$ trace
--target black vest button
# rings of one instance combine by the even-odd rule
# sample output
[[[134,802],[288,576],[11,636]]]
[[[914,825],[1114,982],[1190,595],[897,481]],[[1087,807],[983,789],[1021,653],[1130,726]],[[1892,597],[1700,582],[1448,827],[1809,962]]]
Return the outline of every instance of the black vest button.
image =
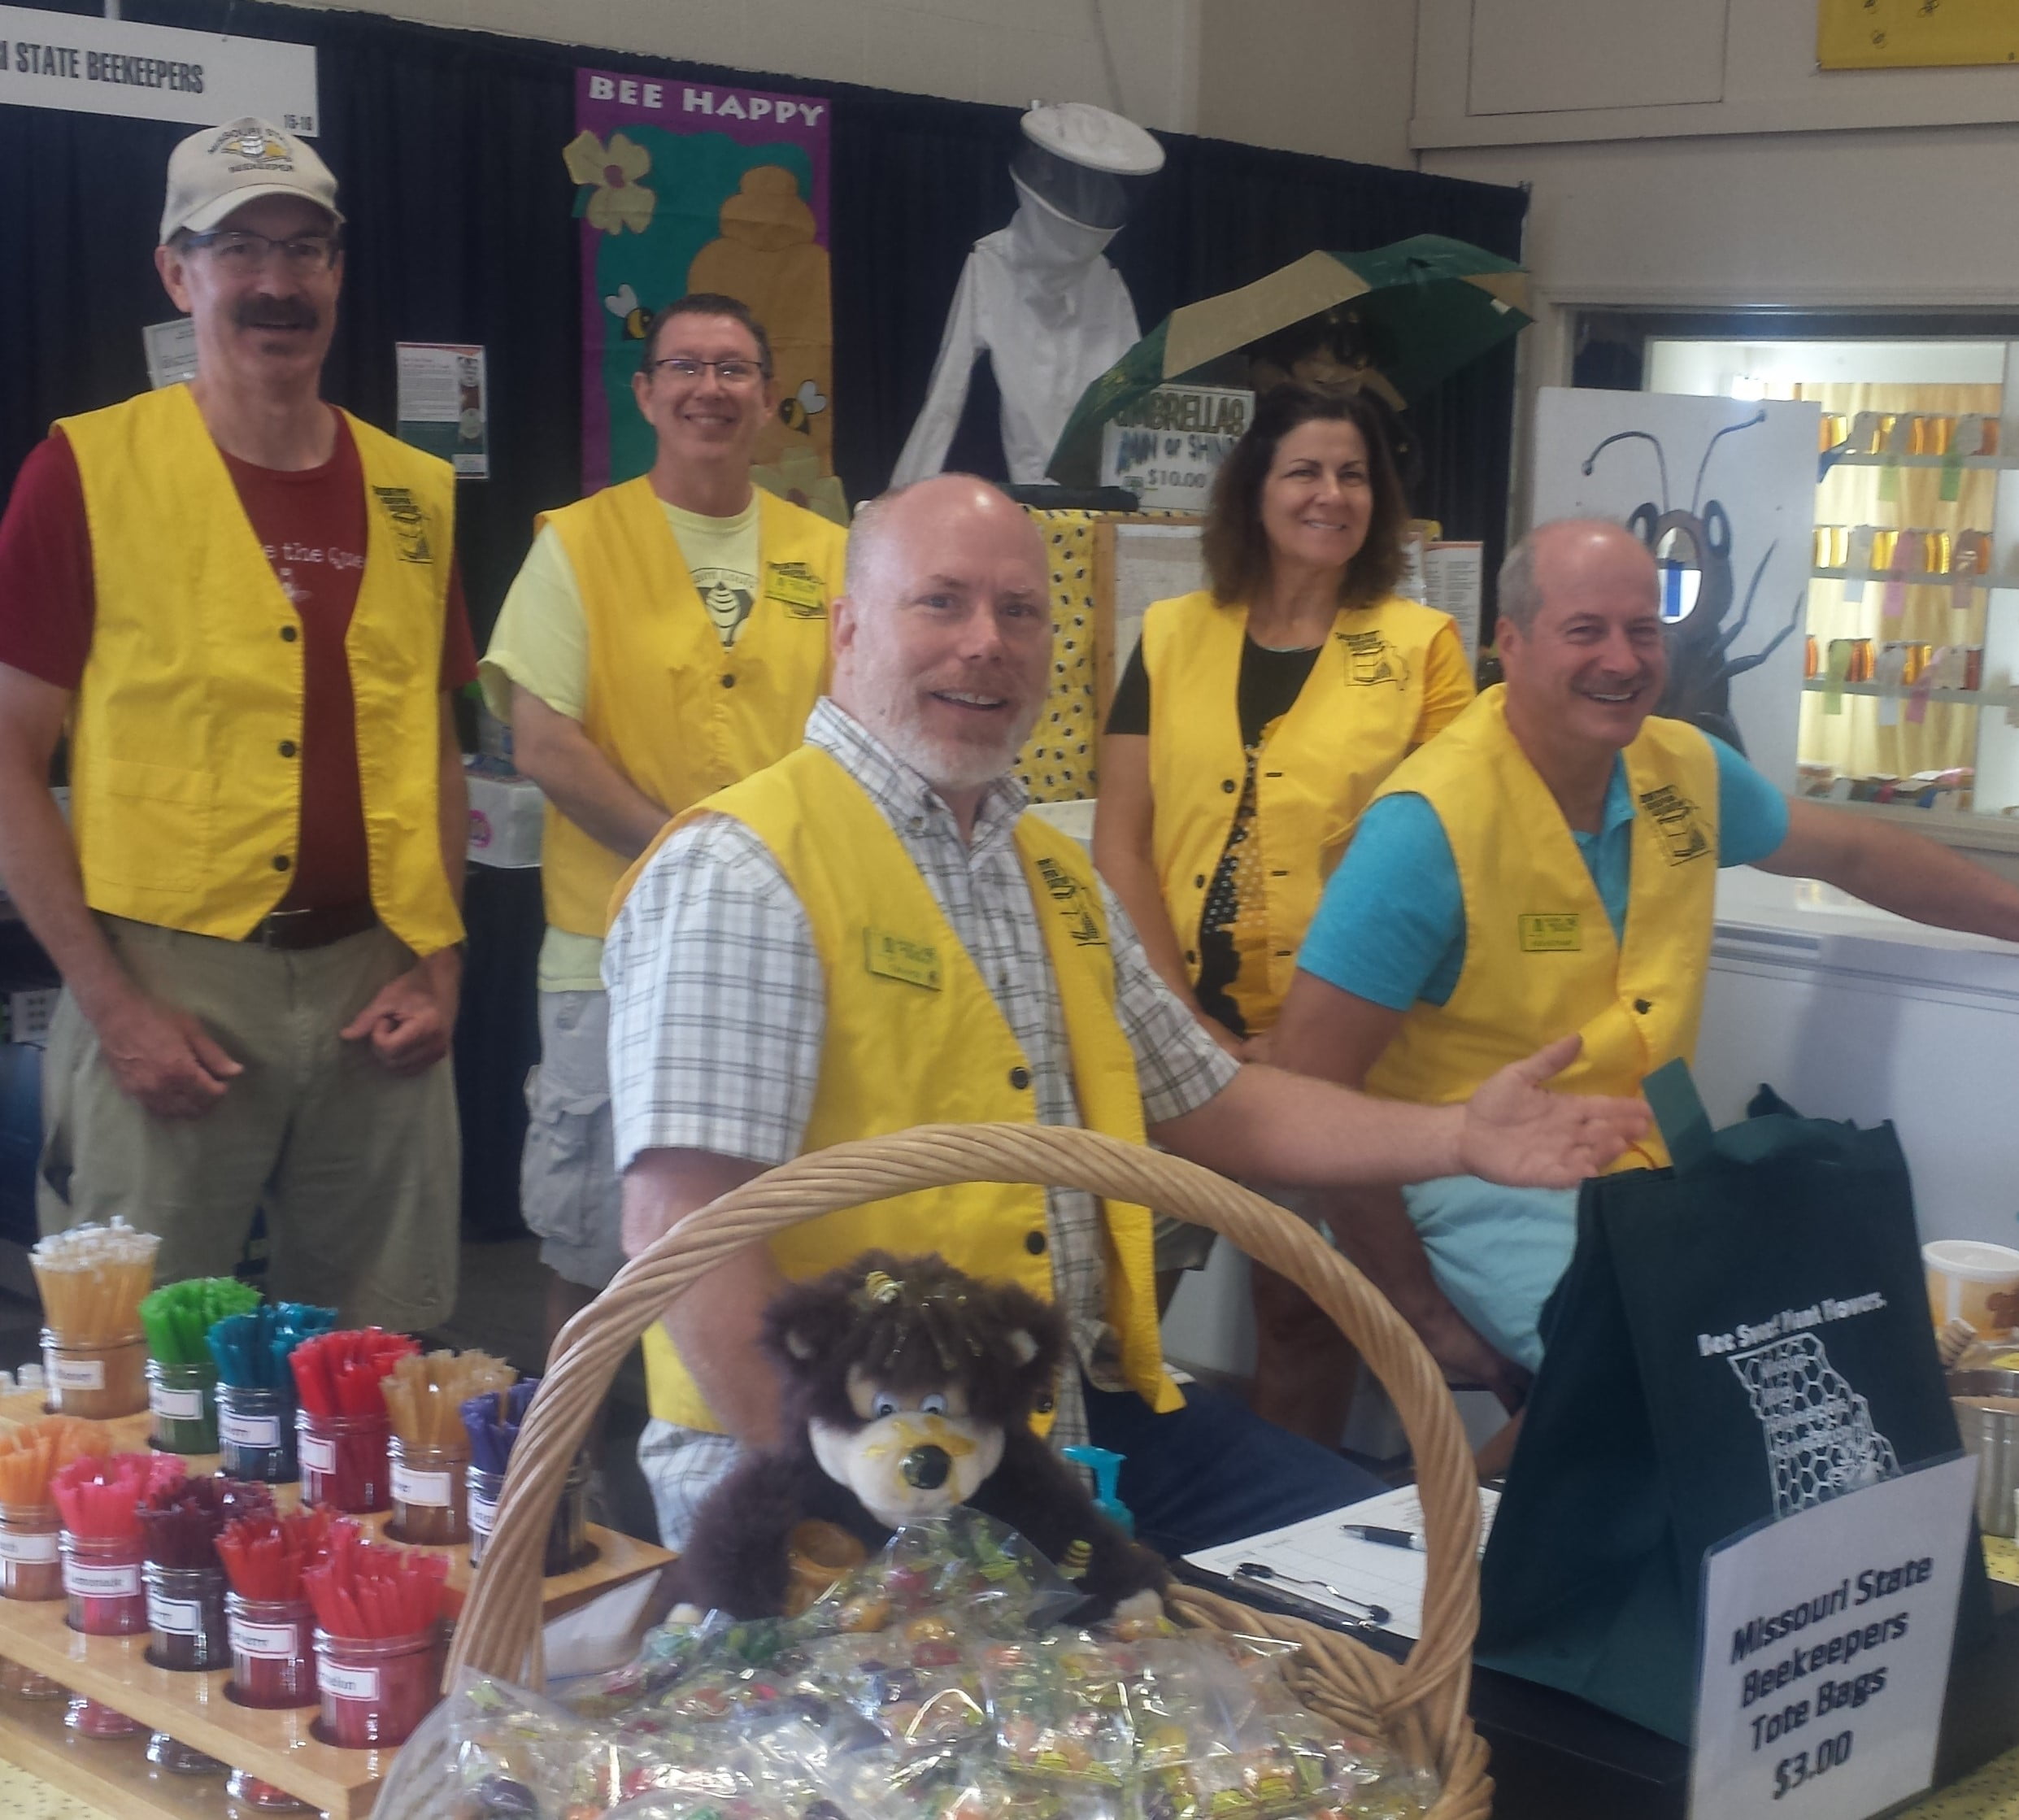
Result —
[[[1237,786],[1234,779],[1223,779],[1221,787],[1224,793],[1231,794],[1235,792]]]
[[[283,642],[293,642],[296,641],[298,636],[298,628],[293,625],[285,625],[280,629],[280,635]]]
[[[296,755],[298,749],[295,742],[290,740],[284,740],[280,744],[278,748],[279,755],[286,759],[291,759]]]
[[[726,689],[734,688],[736,682],[735,675],[725,673],[721,678],[721,686]]]
[[[1634,1000],[1634,1008],[1636,1012],[1642,1015],[1647,1015],[1652,1009],[1651,1002],[1643,998]]]
[[[273,857],[272,866],[276,872],[285,873],[290,869],[291,860],[287,855],[277,855]]]
[[[1007,1077],[1008,1083],[1012,1089],[1020,1091],[1025,1090],[1030,1086],[1032,1078],[1029,1069],[1019,1065],[1010,1070]]]
[[[1194,884],[1196,888],[1203,888],[1206,886],[1207,881],[1206,875],[1202,873],[1195,875]]]
[[[1188,964],[1195,965],[1199,964],[1199,958],[1196,950],[1187,950],[1186,956],[1186,959]]]
[[[1025,1243],[1027,1252],[1034,1256],[1042,1255],[1046,1251],[1048,1241],[1046,1234],[1042,1230],[1034,1230],[1026,1234]]]

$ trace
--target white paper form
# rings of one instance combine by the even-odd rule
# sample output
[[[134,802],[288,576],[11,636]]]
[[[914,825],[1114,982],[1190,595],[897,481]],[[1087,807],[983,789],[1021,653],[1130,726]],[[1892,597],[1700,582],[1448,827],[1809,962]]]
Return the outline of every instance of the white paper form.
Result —
[[[1328,1587],[1350,1600],[1385,1607],[1390,1616],[1378,1628],[1410,1640],[1421,1636],[1428,1557],[1415,1550],[1355,1539],[1342,1531],[1347,1522],[1424,1533],[1424,1516],[1415,1487],[1405,1487],[1321,1516],[1184,1557],[1188,1564],[1232,1581],[1244,1562],[1268,1568],[1274,1579],[1243,1582],[1244,1589],[1265,1592],[1277,1586],[1283,1594],[1329,1609],[1349,1621],[1364,1615],[1355,1606],[1327,1594]],[[1499,1491],[1480,1489],[1482,1547],[1497,1509]]]

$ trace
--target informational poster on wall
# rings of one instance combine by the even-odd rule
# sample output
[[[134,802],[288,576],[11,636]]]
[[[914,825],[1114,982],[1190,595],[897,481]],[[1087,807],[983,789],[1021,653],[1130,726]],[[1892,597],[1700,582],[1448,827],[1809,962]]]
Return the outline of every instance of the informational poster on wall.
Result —
[[[584,484],[591,489],[645,472],[655,457],[654,433],[637,412],[632,390],[646,327],[656,309],[690,291],[723,294],[743,300],[766,327],[772,346],[776,407],[758,442],[752,477],[758,483],[846,523],[846,512],[833,468],[833,366],[829,255],[829,103],[827,99],[583,69],[577,71],[577,137],[564,150],[581,226]]]
[[[396,343],[397,415],[398,439],[450,461],[459,479],[482,479],[489,477],[487,381],[485,350],[476,344]]]
[[[1817,62],[1823,69],[1840,69],[2006,64],[2019,62],[2019,12],[2008,0],[1818,0]]]
[[[1533,521],[1588,516],[1624,523],[1647,544],[1658,567],[1668,677],[1657,712],[1691,723],[1737,747],[1776,786],[1793,790],[1804,654],[1804,629],[1812,558],[1820,407],[1812,403],[1547,387],[1538,394]]]
[[[1144,509],[1174,509],[1204,513],[1218,469],[1246,428],[1253,409],[1254,394],[1245,390],[1171,385],[1159,388],[1122,409],[1103,426],[1101,484],[1134,491]]]
[[[194,321],[190,316],[178,316],[164,322],[146,325],[142,331],[150,388],[159,390],[194,379],[198,368]]]

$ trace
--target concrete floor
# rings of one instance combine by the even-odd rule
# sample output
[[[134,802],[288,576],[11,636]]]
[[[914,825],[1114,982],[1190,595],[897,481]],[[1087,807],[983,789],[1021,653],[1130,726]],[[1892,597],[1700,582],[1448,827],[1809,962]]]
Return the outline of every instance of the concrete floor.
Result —
[[[458,1300],[448,1321],[422,1338],[429,1345],[481,1349],[504,1358],[524,1374],[538,1373],[544,1363],[544,1269],[537,1261],[537,1240],[524,1236],[509,1240],[463,1243]],[[608,1403],[603,1465],[605,1513],[595,1519],[648,1539],[657,1539],[650,1496],[636,1468],[632,1447],[646,1417],[642,1357],[636,1349],[614,1383]],[[0,1369],[12,1369],[39,1357],[40,1308],[33,1299],[0,1287]]]

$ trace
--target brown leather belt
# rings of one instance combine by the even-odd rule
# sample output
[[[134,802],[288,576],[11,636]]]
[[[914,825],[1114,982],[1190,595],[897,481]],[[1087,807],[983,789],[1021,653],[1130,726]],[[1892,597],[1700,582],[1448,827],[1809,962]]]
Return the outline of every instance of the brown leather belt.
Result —
[[[347,904],[271,912],[244,940],[268,949],[293,951],[320,948],[371,928],[379,921],[371,900],[366,899]]]

